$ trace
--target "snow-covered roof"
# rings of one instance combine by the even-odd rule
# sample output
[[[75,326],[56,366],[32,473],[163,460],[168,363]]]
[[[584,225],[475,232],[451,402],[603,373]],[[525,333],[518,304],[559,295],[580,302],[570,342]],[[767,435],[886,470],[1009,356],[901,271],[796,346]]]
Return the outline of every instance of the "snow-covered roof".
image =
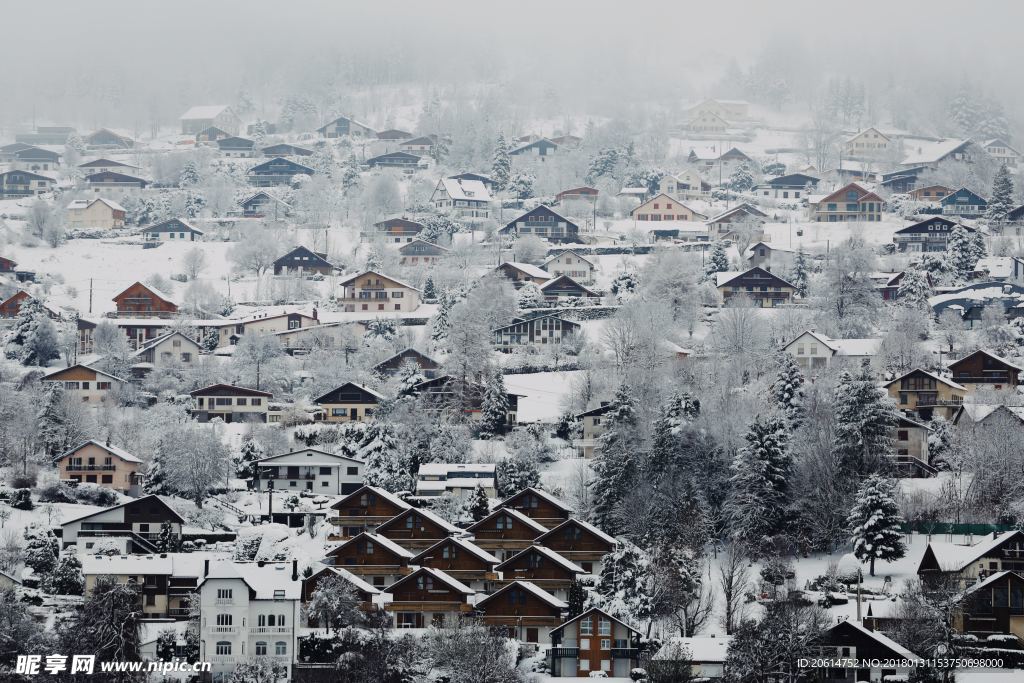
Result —
[[[428,557],[432,557],[435,549],[449,542],[454,543],[469,553],[475,556],[482,561],[493,566],[502,562],[498,558],[465,538],[457,536],[450,536],[439,541],[421,552],[413,558],[412,563],[414,563]]]
[[[308,461],[302,463],[306,465],[325,466],[334,466],[339,464],[339,461],[352,462],[364,464],[362,460],[344,455],[331,453],[320,449],[312,448],[307,448],[274,455],[267,456],[256,461],[257,466],[267,464],[271,464],[278,459],[299,453],[305,453],[312,452],[316,454]]]
[[[966,391],[966,388],[958,383],[948,378],[945,378],[925,370],[918,368],[906,373],[883,385],[887,387],[899,382],[904,378],[912,374],[920,372],[937,381],[958,390]]]
[[[241,579],[256,593],[256,599],[272,600],[281,598],[278,592],[283,590],[283,599],[300,599],[302,584],[301,580],[292,581],[293,564],[289,562],[264,563],[261,567],[259,563],[251,562],[217,561],[212,563],[209,572],[200,584],[212,579]]]
[[[383,591],[369,583],[359,576],[350,572],[342,567],[336,566],[329,566],[324,569],[330,571],[344,579],[354,586],[357,590],[374,595],[379,594]]]
[[[499,503],[498,508],[503,507],[510,501],[524,494],[530,493],[545,500],[549,503],[561,510],[571,512],[572,510],[567,504],[550,493],[541,489],[534,487],[528,487],[515,493]]]
[[[1014,276],[1015,264],[1020,263],[1024,264],[1019,258],[1010,256],[989,256],[978,259],[974,267],[974,271],[979,272],[986,272],[990,277],[999,278],[1009,278]]]
[[[979,349],[957,360],[950,360],[946,365],[953,365],[974,355],[980,353],[985,355],[1019,371],[1024,371],[1024,368],[1017,364],[1012,362],[1007,359],[992,352],[986,349]]]
[[[551,274],[541,268],[528,263],[511,261],[505,261],[497,267],[510,266],[534,278],[547,279],[551,279]]]
[[[389,280],[402,287],[419,292],[421,290],[414,286],[392,276],[384,274],[374,270],[367,270],[352,276],[338,283],[339,285],[344,286],[349,284],[361,276],[369,274],[373,274],[385,279]]]
[[[959,572],[1015,535],[1022,532],[1014,530],[999,535],[994,538],[988,537],[983,541],[973,545],[963,545],[945,542],[931,541],[928,546],[942,572]]]
[[[472,525],[468,528],[471,532],[475,528],[484,524],[494,517],[499,514],[504,514],[509,516],[523,524],[541,533],[545,533],[549,530],[543,525],[517,510],[513,508],[499,507],[490,513],[488,516]]]
[[[368,485],[364,485],[354,492],[344,497],[333,505],[332,508],[339,508],[341,502],[355,496],[360,495],[364,492],[370,492],[388,501],[393,505],[403,510],[411,508],[409,504],[399,498],[395,495],[383,489]]]
[[[415,577],[422,573],[426,573],[438,580],[448,585],[461,593],[468,595],[475,595],[476,591],[452,576],[441,570],[430,567],[420,567],[418,570],[398,580],[387,589],[387,592],[393,592],[393,588],[400,584],[411,580]]]
[[[449,197],[454,200],[477,201],[489,202],[491,199],[490,195],[485,185],[480,180],[470,180],[450,178],[445,178],[440,181]]]
[[[596,613],[627,628],[631,631],[639,633],[639,629],[599,608],[595,607],[586,610],[572,618],[567,620],[560,625],[552,629],[550,633],[560,632],[567,626],[588,615]]]
[[[372,532],[361,532],[360,534],[340,545],[335,549],[343,547],[353,542],[357,539],[365,537],[375,543],[388,550],[399,557],[411,559],[415,554],[388,538]]]
[[[671,637],[653,657],[654,660],[673,660],[682,659],[684,648],[687,655],[686,659],[695,664],[708,663],[724,663],[729,645],[732,640],[732,636]]]
[[[575,251],[570,249],[565,250],[560,250],[548,258],[542,265],[542,267],[558,258],[567,254],[571,254],[592,266],[596,266],[596,263],[589,257],[582,255]]]
[[[66,456],[73,454],[88,445],[93,445],[127,462],[141,463],[142,460],[130,453],[116,446],[93,439],[90,439],[70,449],[56,458],[58,460]]]
[[[517,553],[499,565],[498,566],[499,571],[503,567],[513,562],[522,555],[533,552],[537,552],[543,555],[556,564],[571,572],[582,574],[588,573],[583,568],[554,551],[542,545],[534,545]]]
[[[127,210],[118,203],[112,200],[101,197],[93,199],[75,199],[68,204],[67,210],[72,211],[84,210],[96,202],[101,202],[113,210],[125,212]]]
[[[229,105],[201,105],[192,107],[181,116],[181,120],[204,119],[211,119],[215,118],[229,108]]]
[[[416,508],[401,512],[390,520],[383,523],[380,528],[387,527],[391,522],[410,514],[417,514],[427,519],[448,533],[452,534],[461,532],[461,528],[457,527],[430,510],[425,508]]]
[[[462,463],[427,463],[419,465],[418,475],[437,476],[448,476],[457,475],[460,473],[483,473],[492,476],[496,469],[496,465],[492,463],[474,463],[470,464]]]
[[[182,577],[202,577],[205,569],[205,561],[216,557],[211,553],[199,552],[195,553],[168,553],[148,555],[136,554],[119,556],[80,554],[83,575],[143,575],[147,574]]]
[[[151,349],[172,337],[179,336],[193,344],[198,346],[197,342],[183,333],[175,330],[163,334],[148,341],[140,347],[133,355],[138,356]]]
[[[912,165],[933,163],[938,161],[955,151],[969,142],[967,139],[943,139],[935,142],[920,142],[916,145],[916,149],[906,156],[901,163],[903,165]]]
[[[94,372],[122,383],[126,381],[125,380],[93,367],[82,364],[79,364],[68,367],[55,369],[43,375],[42,379],[45,380],[65,372],[73,368],[80,367]]]
[[[852,619],[833,625],[829,630],[836,628],[844,624],[848,624],[862,633],[866,636],[872,639],[896,653],[902,658],[908,660],[917,660],[918,656],[907,649],[892,639],[877,631],[873,631]]]
[[[516,587],[521,588],[529,592],[542,601],[557,609],[568,609],[568,605],[564,602],[541,588],[532,582],[523,580],[516,580],[507,584],[478,602],[477,607],[498,598],[498,596]]]

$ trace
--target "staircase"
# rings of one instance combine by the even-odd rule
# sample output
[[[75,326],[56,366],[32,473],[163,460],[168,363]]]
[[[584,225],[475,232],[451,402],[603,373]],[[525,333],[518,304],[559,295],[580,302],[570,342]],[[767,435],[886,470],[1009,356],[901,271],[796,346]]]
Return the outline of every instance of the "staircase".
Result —
[[[217,497],[212,496],[207,499],[217,505],[217,506],[242,518],[246,518],[250,516],[241,509],[234,505]]]

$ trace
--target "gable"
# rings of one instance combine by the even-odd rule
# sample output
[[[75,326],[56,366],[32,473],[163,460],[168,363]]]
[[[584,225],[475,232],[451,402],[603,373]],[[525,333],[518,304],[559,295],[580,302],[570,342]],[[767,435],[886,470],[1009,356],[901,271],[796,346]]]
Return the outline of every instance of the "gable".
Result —
[[[377,404],[380,397],[379,395],[351,382],[348,382],[315,399],[313,403],[322,404]]]

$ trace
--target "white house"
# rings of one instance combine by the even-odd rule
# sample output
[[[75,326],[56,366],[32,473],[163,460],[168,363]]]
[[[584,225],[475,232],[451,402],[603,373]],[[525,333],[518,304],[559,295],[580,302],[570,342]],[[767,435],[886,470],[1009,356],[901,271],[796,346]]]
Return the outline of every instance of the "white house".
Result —
[[[490,214],[490,207],[491,197],[485,185],[480,180],[467,180],[452,178],[442,178],[438,183],[430,199],[435,208],[442,211],[449,211],[462,218],[488,218]]]
[[[495,464],[468,464],[428,463],[420,465],[418,472],[416,492],[418,496],[432,497],[447,494],[460,498],[468,497],[479,484],[489,497],[496,497],[495,478]]]
[[[210,662],[213,682],[222,682],[228,679],[238,663],[251,661],[255,657],[267,657],[287,667],[289,680],[297,653],[302,585],[297,562],[237,562],[224,560],[213,562],[198,586],[200,609],[200,660]]]
[[[830,368],[839,363],[854,364],[865,358],[871,358],[876,354],[881,343],[881,339],[833,339],[819,333],[808,330],[799,335],[792,341],[782,348],[795,358],[802,370],[812,370]]]
[[[257,461],[254,488],[259,490],[304,491],[331,496],[354,493],[363,483],[365,463],[361,460],[316,449],[310,448],[263,458]]]
[[[597,266],[593,259],[581,255],[571,250],[567,250],[556,253],[541,264],[541,268],[551,274],[552,279],[565,275],[582,284],[589,285],[594,284],[594,274]]]

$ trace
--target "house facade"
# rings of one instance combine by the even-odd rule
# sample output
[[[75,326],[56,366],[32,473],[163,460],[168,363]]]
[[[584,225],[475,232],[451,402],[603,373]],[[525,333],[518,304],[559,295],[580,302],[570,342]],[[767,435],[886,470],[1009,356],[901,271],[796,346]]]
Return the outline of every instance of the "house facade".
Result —
[[[327,254],[314,252],[304,246],[298,246],[274,261],[273,266],[274,275],[290,275],[301,276],[313,274],[328,275],[334,273],[334,266],[327,259]]]
[[[539,586],[529,581],[517,580],[504,586],[477,602],[476,608],[481,614],[481,621],[489,627],[499,627],[510,637],[521,642],[538,645],[550,644],[550,631],[560,625],[568,609],[567,604]]]
[[[493,330],[495,348],[500,351],[509,352],[516,348],[543,348],[550,345],[567,343],[581,328],[580,324],[552,314],[525,319],[518,318],[508,325]]]
[[[363,485],[365,466],[363,461],[343,455],[333,454],[319,449],[310,448],[262,458],[254,464],[255,474],[252,487],[257,490],[301,491],[330,496],[351,494]]]
[[[717,288],[726,303],[734,296],[747,296],[755,306],[763,308],[773,308],[791,303],[796,291],[794,286],[781,278],[760,267],[754,267],[742,273],[728,272],[717,274]]]
[[[691,221],[706,220],[707,216],[694,211],[678,200],[664,193],[660,193],[654,197],[642,203],[630,212],[630,216],[636,220],[645,222],[654,221]]]
[[[500,229],[501,234],[517,237],[531,235],[555,243],[571,243],[578,242],[579,226],[575,223],[562,216],[548,206],[540,205],[535,208],[523,214]]]
[[[70,367],[49,372],[40,379],[44,386],[53,383],[61,383],[66,394],[84,403],[97,407],[105,401],[114,400],[116,392],[121,390],[126,384],[125,380],[79,363]]]
[[[359,138],[376,138],[376,132],[368,126],[348,117],[341,116],[317,129],[317,131],[322,137],[330,139],[344,137]]]
[[[885,201],[875,193],[856,183],[850,183],[844,187],[819,199],[809,200],[810,214],[811,219],[818,222],[842,222],[849,221],[880,222]]]
[[[1021,367],[985,350],[979,350],[949,364],[948,369],[956,383],[964,387],[969,394],[983,387],[990,387],[996,390],[1007,389],[1014,392],[1019,383]]]
[[[185,519],[157,495],[148,495],[106,509],[84,515],[62,523],[61,542],[62,548],[76,547],[80,554],[91,554],[97,540],[103,538],[108,546],[110,539],[117,539],[122,544],[119,549],[122,554],[150,554],[158,552],[158,544],[163,530],[168,528],[172,543],[180,542]]]
[[[490,513],[487,517],[471,525],[467,530],[473,537],[474,544],[492,554],[500,560],[508,559],[533,545],[535,541],[550,529],[513,508],[499,508]]]
[[[410,509],[410,505],[396,496],[382,489],[365,485],[332,504],[331,509],[335,511],[327,520],[335,526],[335,532],[331,537],[336,540],[346,540],[366,531],[372,532],[382,523],[404,511]]]
[[[422,497],[435,497],[448,494],[462,501],[468,498],[480,487],[488,497],[494,497],[496,493],[496,466],[492,463],[425,463],[420,465],[417,473],[416,494]]]
[[[182,135],[194,135],[212,127],[216,127],[229,134],[233,135],[239,132],[242,122],[229,105],[200,105],[189,108],[180,118]]]
[[[442,178],[438,183],[429,200],[437,210],[447,212],[462,218],[489,218],[491,197],[487,188],[480,180],[466,180],[454,178]]]
[[[939,216],[935,216],[894,231],[893,238],[897,251],[917,253],[946,251],[950,232],[959,224],[955,221]],[[963,226],[968,232],[975,232],[974,228]]]
[[[168,318],[173,317],[178,311],[177,303],[164,293],[151,286],[136,282],[113,297],[118,317],[135,317]]]
[[[400,255],[400,265],[407,266],[430,267],[435,265],[447,255],[450,250],[434,243],[414,238],[397,249]]]
[[[951,421],[961,406],[968,390],[958,383],[920,369],[916,369],[884,385],[889,395],[901,410],[914,412],[923,421],[927,422],[937,415]]]
[[[187,241],[191,242],[200,241],[205,233],[181,218],[172,218],[143,228],[139,231],[147,242],[180,242]]]
[[[890,149],[891,138],[883,134],[875,128],[871,127],[857,133],[846,140],[844,144],[845,156],[851,158],[870,158],[882,156]]]
[[[194,405],[191,411],[192,416],[202,424],[218,417],[226,423],[239,422],[267,422],[268,406],[272,393],[225,384],[216,384],[190,392]]]
[[[403,217],[396,217],[374,223],[374,226],[378,233],[382,233],[385,237],[387,241],[395,243],[408,243],[417,237],[424,227],[422,223]]]
[[[126,494],[138,495],[142,481],[142,462],[139,458],[124,450],[110,444],[93,440],[89,440],[62,454],[54,460],[60,480],[94,484]]]
[[[379,402],[385,399],[383,395],[373,389],[351,382],[346,383],[316,398],[313,402],[324,410],[323,421],[332,423],[349,422],[360,422],[369,420],[373,415]]]
[[[404,511],[379,526],[376,531],[377,535],[387,538],[404,548],[417,552],[433,546],[451,535],[461,533],[460,529],[427,509],[419,509],[413,508]]]
[[[339,282],[344,291],[338,301],[346,312],[414,312],[420,305],[420,289],[396,279],[371,270]]]
[[[982,216],[987,209],[987,200],[969,189],[961,187],[940,200],[943,216],[955,216],[967,218],[974,218]]]
[[[18,170],[12,170],[0,173],[0,199],[11,199],[39,195],[52,190],[55,185],[54,179],[33,172]]]
[[[550,631],[551,647],[548,651],[549,670],[553,677],[570,677],[587,678],[594,672],[604,672],[607,677],[629,678],[630,672],[638,666],[640,651],[640,632],[635,628],[597,608],[591,608]]]
[[[814,331],[808,330],[799,335],[783,347],[784,351],[794,357],[798,366],[805,371],[821,370],[838,367],[849,367],[857,365],[864,360],[874,358],[881,343],[880,338],[849,339],[835,339]]]
[[[324,561],[362,578],[376,588],[382,589],[392,584],[413,571],[411,564],[413,553],[389,539],[372,532],[361,532],[329,551]]]
[[[73,200],[67,207],[67,225],[71,230],[86,229],[115,229],[124,227],[126,212],[125,208],[113,200],[102,198]]]
[[[569,277],[583,285],[592,285],[594,281],[594,276],[596,269],[596,262],[571,250],[566,250],[554,254],[541,264],[541,268],[549,273],[554,278],[564,275]]]
[[[385,608],[393,615],[395,628],[425,628],[431,626],[441,627],[457,623],[459,619],[472,612],[476,591],[442,571],[428,567],[421,567],[412,573],[400,579],[385,590],[392,595],[392,601]]]
[[[248,172],[248,178],[249,184],[255,187],[271,187],[290,184],[295,175],[315,175],[314,169],[285,158],[277,157],[252,167]]]

